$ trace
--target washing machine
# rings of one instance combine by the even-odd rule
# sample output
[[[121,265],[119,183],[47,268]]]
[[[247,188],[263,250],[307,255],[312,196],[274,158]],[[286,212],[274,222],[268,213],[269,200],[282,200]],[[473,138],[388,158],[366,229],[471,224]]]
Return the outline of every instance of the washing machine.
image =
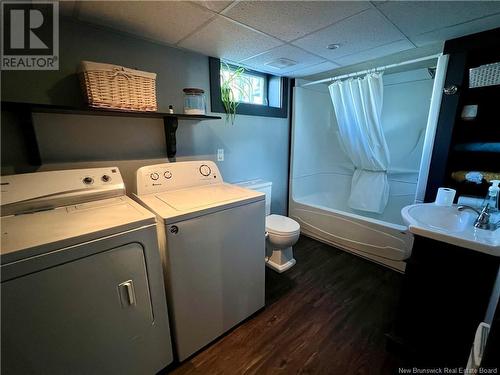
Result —
[[[2,202],[1,233],[1,374],[154,374],[172,362],[172,351],[162,270],[159,256],[155,216],[127,196],[118,168],[96,168],[88,169],[42,172],[1,177]]]
[[[166,287],[175,347],[180,362],[185,359],[263,307],[265,292],[265,194],[225,183],[217,166],[211,161],[169,163],[142,167],[137,172],[136,199],[157,215],[161,258],[164,267]]]

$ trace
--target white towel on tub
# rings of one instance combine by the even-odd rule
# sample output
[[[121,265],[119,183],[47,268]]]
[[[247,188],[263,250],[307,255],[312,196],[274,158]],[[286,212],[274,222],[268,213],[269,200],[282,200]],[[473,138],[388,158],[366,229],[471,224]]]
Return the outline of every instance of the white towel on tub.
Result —
[[[374,171],[356,169],[352,178],[350,195],[348,201],[349,206],[354,209],[359,210],[378,213],[382,213],[384,211],[389,195],[389,186],[387,173],[383,171]]]

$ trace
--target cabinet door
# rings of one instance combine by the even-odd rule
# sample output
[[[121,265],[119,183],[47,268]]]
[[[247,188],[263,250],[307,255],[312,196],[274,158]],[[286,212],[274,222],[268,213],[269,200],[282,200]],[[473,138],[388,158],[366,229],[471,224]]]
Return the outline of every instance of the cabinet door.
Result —
[[[184,359],[264,306],[265,260],[265,226],[264,201],[218,212],[166,226],[168,242],[167,250],[168,286],[170,297],[169,306],[173,312],[173,321],[179,359]]]
[[[497,303],[495,316],[494,316],[493,320],[486,345],[485,352],[481,364],[483,367],[496,368],[500,368],[500,315],[500,299]]]
[[[143,334],[153,323],[152,309],[142,245],[132,243],[114,249],[4,282],[1,286],[2,298],[1,316],[2,328],[2,374],[103,374],[136,372],[138,360],[132,351],[143,338]]]
[[[422,237],[415,236],[414,247],[406,269],[405,282],[401,298],[401,304],[396,324],[397,335],[403,340],[412,353],[409,365],[434,366],[465,366],[477,327],[484,319],[498,270],[499,264],[495,257]]]

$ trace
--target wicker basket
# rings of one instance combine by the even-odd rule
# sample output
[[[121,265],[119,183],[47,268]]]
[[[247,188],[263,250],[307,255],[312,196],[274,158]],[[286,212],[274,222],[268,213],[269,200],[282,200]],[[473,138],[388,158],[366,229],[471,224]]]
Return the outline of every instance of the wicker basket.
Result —
[[[483,65],[476,68],[471,68],[469,71],[469,88],[485,87],[486,86],[500,85],[500,62],[495,63]]]
[[[106,64],[87,61],[81,61],[80,74],[82,87],[89,107],[134,111],[157,111],[156,90],[156,74],[131,69],[116,65]]]

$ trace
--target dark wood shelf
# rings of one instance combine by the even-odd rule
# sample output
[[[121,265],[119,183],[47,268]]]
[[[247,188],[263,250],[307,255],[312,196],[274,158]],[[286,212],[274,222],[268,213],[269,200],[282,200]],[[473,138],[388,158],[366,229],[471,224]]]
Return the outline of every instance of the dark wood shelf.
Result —
[[[466,144],[467,143],[500,143],[500,127],[494,128],[488,123],[477,122],[472,125],[466,124],[458,124],[455,128],[454,143]]]
[[[467,153],[490,154],[498,154],[500,153],[500,149],[495,149],[500,147],[500,143],[500,142],[464,142],[462,143],[456,143],[451,151],[456,152]],[[473,150],[472,145],[481,144],[486,144],[484,143],[493,144],[499,146],[494,149],[484,149],[486,148],[478,149],[474,149]]]
[[[163,120],[166,140],[167,155],[169,159],[175,158],[176,152],[176,131],[178,127],[178,120],[192,120],[196,121],[222,119],[220,116],[177,114],[150,111],[144,112],[94,108],[86,107],[75,107],[47,104],[42,104],[15,102],[1,101],[2,111],[9,111],[22,114],[24,124],[29,130],[33,153],[30,157],[34,164],[40,164],[40,157],[33,126],[32,113],[48,113],[78,115],[103,116],[125,117],[146,118],[157,118]]]
[[[169,117],[187,120],[200,120],[221,119],[220,116],[199,115],[179,114],[173,114],[166,112],[158,112],[148,111],[144,112],[107,109],[102,109],[87,107],[75,107],[46,104],[39,104],[15,102],[11,102],[1,101],[2,110],[12,111],[27,110],[34,113],[53,113],[68,114],[83,115],[106,116],[136,117],[143,118],[162,118]]]

